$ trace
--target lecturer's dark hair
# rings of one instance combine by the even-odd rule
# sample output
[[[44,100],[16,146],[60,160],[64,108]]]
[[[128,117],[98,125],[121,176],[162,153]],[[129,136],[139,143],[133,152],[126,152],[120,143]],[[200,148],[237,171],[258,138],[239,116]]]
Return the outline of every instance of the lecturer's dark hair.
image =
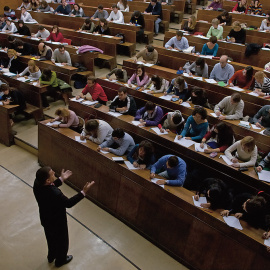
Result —
[[[51,169],[50,167],[46,166],[41,168],[36,172],[36,177],[35,184],[39,186],[43,186],[44,185],[46,181],[49,177],[50,176],[49,173]]]

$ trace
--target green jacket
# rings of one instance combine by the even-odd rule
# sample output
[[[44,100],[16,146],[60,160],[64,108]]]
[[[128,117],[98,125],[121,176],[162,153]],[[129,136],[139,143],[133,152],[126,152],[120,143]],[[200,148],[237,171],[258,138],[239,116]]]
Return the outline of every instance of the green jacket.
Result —
[[[58,82],[56,74],[56,72],[52,71],[52,75],[50,81],[43,81],[42,79],[42,75],[40,78],[40,83],[42,84],[49,85],[53,87],[58,87]]]
[[[210,38],[212,36],[216,36],[218,40],[221,39],[223,39],[223,27],[219,25],[217,28],[214,28],[212,25],[210,28],[206,36],[206,37]]]

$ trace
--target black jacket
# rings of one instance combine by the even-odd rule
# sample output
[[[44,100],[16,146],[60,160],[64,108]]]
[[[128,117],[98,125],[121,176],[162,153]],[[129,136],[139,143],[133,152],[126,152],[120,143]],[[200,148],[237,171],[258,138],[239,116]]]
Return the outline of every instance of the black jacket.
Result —
[[[31,36],[31,34],[29,28],[25,25],[22,27],[18,27],[18,29],[16,33],[21,34],[19,35]]]
[[[19,105],[19,111],[22,111],[26,108],[26,104],[25,99],[23,95],[20,91],[16,90],[10,90],[8,95],[4,95],[2,96],[2,100],[5,100],[9,99],[11,105]]]
[[[98,32],[100,34],[106,35],[110,35],[111,33],[109,28],[108,26],[106,30],[102,32],[101,30],[101,26],[99,24],[94,30],[94,32]]]

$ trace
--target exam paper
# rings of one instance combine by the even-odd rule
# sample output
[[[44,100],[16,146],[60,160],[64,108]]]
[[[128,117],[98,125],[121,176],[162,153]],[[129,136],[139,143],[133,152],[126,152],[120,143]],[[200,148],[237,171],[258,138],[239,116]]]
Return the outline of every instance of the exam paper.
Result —
[[[171,101],[172,97],[171,95],[163,95],[165,96],[161,96],[160,99],[162,99],[166,100]]]
[[[116,112],[108,112],[108,114],[113,115],[111,116],[118,117],[122,115],[123,114]]]
[[[58,125],[62,123],[59,121],[55,121],[53,122],[49,122],[46,124],[47,126]]]
[[[233,163],[224,155],[220,155],[219,159],[221,157],[225,162],[226,164],[231,166]]]
[[[59,63],[55,63],[55,65],[60,67],[65,66],[63,64]]]
[[[25,77],[21,77],[17,78],[17,80],[24,82],[27,80]]]
[[[206,82],[209,83],[213,84],[217,83],[215,80],[211,79],[205,79]]]
[[[269,248],[270,246],[270,238],[264,240],[264,245],[268,246]]]
[[[164,180],[162,179],[153,178],[152,180],[151,178],[151,182],[155,183],[155,185],[157,181],[160,180]],[[164,185],[157,185],[163,188],[164,190]]]
[[[154,131],[159,135],[164,135],[169,133],[166,131],[162,132],[164,133],[160,132],[160,129],[157,127],[154,128],[152,128],[150,129]]]
[[[81,141],[80,136],[75,136],[75,140],[78,142],[85,143],[87,142],[86,139],[82,140]]]
[[[240,91],[240,92],[245,90],[241,88],[236,86],[232,86],[234,87],[230,87],[228,88],[232,89],[236,91]]]
[[[72,98],[69,100],[76,102],[81,102],[85,100],[82,98],[76,99],[76,97]]]
[[[132,121],[132,124],[136,126],[138,126],[140,123],[140,121]]]
[[[187,102],[183,102],[179,105],[181,105],[185,107],[191,107],[191,105]]]
[[[258,172],[258,178],[263,181],[270,182],[270,171],[263,170],[260,172]]]
[[[133,166],[134,165],[129,162],[131,161],[124,161],[124,162],[130,171],[131,170],[140,169],[138,166],[137,168]]]
[[[210,113],[210,115],[216,118],[220,117],[216,115],[216,113]]]
[[[195,143],[195,151],[200,152],[204,152],[205,149],[208,149],[206,144],[204,144],[203,148],[201,148],[200,143]]]
[[[199,200],[197,201],[195,200],[195,196],[192,196],[193,200],[195,206],[198,207],[202,208],[201,204],[203,203],[207,203],[207,201],[206,197],[199,197]]]
[[[112,157],[112,160],[115,161],[123,161],[125,160],[121,157]]]
[[[174,142],[175,142],[179,144],[188,148],[189,147],[194,144],[195,144],[195,142],[191,140],[188,140],[184,138],[181,138],[179,141],[178,136],[177,134],[174,140]]]
[[[109,152],[108,151],[100,150],[100,152],[104,154],[108,154]]]
[[[247,94],[258,97],[259,95],[255,92],[251,92]]]
[[[223,217],[224,220],[228,226],[241,230],[243,229],[240,223],[239,219],[238,219],[234,216],[230,216],[226,217]]]
[[[86,105],[93,105],[99,102],[97,101],[93,101],[87,100],[89,101],[84,101],[83,104]]]
[[[261,128],[256,126],[255,124],[251,124],[252,128],[255,129],[261,129]]]

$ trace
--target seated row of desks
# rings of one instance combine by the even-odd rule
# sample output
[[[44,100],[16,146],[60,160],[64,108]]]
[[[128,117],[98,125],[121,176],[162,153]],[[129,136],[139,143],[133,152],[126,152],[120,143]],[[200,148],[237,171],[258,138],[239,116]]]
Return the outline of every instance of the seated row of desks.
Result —
[[[232,21],[238,21],[241,23],[245,23],[249,26],[256,26],[257,28],[260,27],[262,20],[263,20],[267,17],[263,16],[259,16],[249,15],[237,13],[230,13],[230,14],[232,17]],[[221,12],[220,11],[206,10],[199,10],[197,16],[197,20],[205,20],[211,22],[211,20],[221,14]]]
[[[163,94],[150,95],[133,89],[128,88],[129,93],[136,98],[140,100],[150,100],[156,104],[167,108],[171,111],[180,110],[185,117],[186,118],[191,115],[194,108],[194,104],[190,104],[192,107],[186,107],[181,105],[177,102],[174,102],[158,98]],[[258,148],[268,153],[270,150],[270,145],[269,136],[264,135],[259,133],[255,130],[251,129],[246,129],[238,125],[240,121],[238,120],[223,120],[226,124],[230,125],[233,129],[237,140],[239,140],[246,136],[253,136],[256,141]],[[106,80],[98,79],[98,81],[104,89],[108,88],[113,89],[116,91],[119,87],[119,85]],[[209,114],[214,111],[207,109],[208,115],[208,121],[210,125],[215,125],[221,121]],[[138,107],[142,107],[142,105],[138,105]],[[129,74],[130,69],[127,69]],[[109,98],[112,99],[112,97]]]
[[[92,74],[95,74],[94,61],[98,57],[99,53],[97,52],[88,52],[81,54],[77,54],[77,48],[73,46],[69,45],[65,45],[65,49],[69,52],[73,66],[76,62],[77,63],[81,64],[87,68],[87,70],[92,72]],[[57,66],[51,62],[49,61],[45,61],[50,67],[50,69],[61,73],[71,75],[77,72],[77,68],[76,68],[72,66]],[[31,44],[34,48],[37,53],[38,50],[38,45],[41,39],[26,37],[28,36],[18,36],[20,37],[15,37],[25,42]],[[7,39],[10,34],[6,33],[1,33],[0,36],[0,43],[2,47],[2,48],[7,47],[8,47],[9,44]],[[45,42],[46,44],[54,50],[58,48],[60,44],[54,44],[50,42]],[[42,64],[37,63],[37,65],[41,67],[42,69]],[[67,82],[70,82],[70,78],[68,78]]]
[[[193,77],[185,77],[185,79],[189,85],[197,86],[203,89],[207,92],[209,91],[219,95],[229,96],[238,91],[229,88],[228,86],[224,87],[220,86],[217,84],[212,84],[205,81],[205,79],[199,80],[194,78],[198,77],[196,76]],[[270,99],[265,99],[259,96],[250,95],[250,93],[254,93],[250,90],[245,90],[240,92],[243,100],[252,107],[245,111],[244,112],[245,114],[254,113],[261,107],[266,105],[270,105]],[[175,70],[167,68],[160,66],[155,65],[147,68],[145,65],[145,69],[148,73],[150,77],[154,74],[166,79],[170,81],[180,75],[176,74]],[[124,60],[123,65],[131,75],[137,65],[132,59]],[[211,102],[212,95],[210,98],[210,103],[218,103],[213,99]]]
[[[176,72],[179,68],[184,66],[186,62],[191,62],[191,63],[195,62],[198,58],[199,57],[203,57],[203,56],[191,53],[191,54],[187,53],[184,53],[167,49],[164,47],[158,46],[154,46],[158,53],[158,59],[161,66],[175,70],[175,74]],[[215,64],[219,63],[219,59],[205,58],[205,62],[208,64],[209,76]],[[230,62],[230,64],[234,66],[235,71],[244,69],[244,68],[248,66],[248,65],[237,62]],[[255,72],[260,71],[264,71],[266,75],[266,76],[270,77],[270,73],[265,71],[264,68],[257,67],[252,65],[254,69]]]
[[[254,54],[248,57],[245,56],[246,46],[242,44],[233,43],[229,43],[224,41],[219,41],[217,42],[219,46],[217,56],[226,55],[227,55],[233,59],[233,61],[242,63],[259,67],[264,68],[265,64],[269,62],[270,51],[268,50],[260,50],[255,56]],[[200,38],[202,37],[187,34],[185,36],[188,40],[190,46],[195,46],[195,50],[201,53],[203,45],[208,42],[208,38]],[[164,46],[168,40],[176,35],[175,31],[169,31],[165,33],[164,42]]]
[[[87,196],[92,201],[131,227],[191,269],[264,269],[269,263],[269,258],[261,237],[263,231],[252,228],[241,220],[244,231],[239,231],[229,227],[223,222],[218,212],[214,212],[197,208],[192,203],[192,193],[181,187],[167,187],[163,189],[149,181],[149,171],[143,170],[130,171],[123,165],[113,162],[110,154],[104,155],[96,151],[97,145],[88,141],[84,145],[73,140],[79,134],[69,129],[60,128],[56,130],[45,125],[47,123],[42,121],[39,125],[39,149],[38,158],[40,164],[50,166],[59,174],[62,168],[67,168],[73,171],[73,175],[69,179],[68,183],[78,191],[84,186],[85,182],[95,180],[95,184]],[[124,121],[115,118],[108,122],[114,127],[123,126]],[[135,127],[131,133],[129,129],[124,130],[137,137]],[[76,102],[78,106],[84,106]],[[141,140],[146,138],[140,136]],[[212,239],[211,244],[208,239]]]

